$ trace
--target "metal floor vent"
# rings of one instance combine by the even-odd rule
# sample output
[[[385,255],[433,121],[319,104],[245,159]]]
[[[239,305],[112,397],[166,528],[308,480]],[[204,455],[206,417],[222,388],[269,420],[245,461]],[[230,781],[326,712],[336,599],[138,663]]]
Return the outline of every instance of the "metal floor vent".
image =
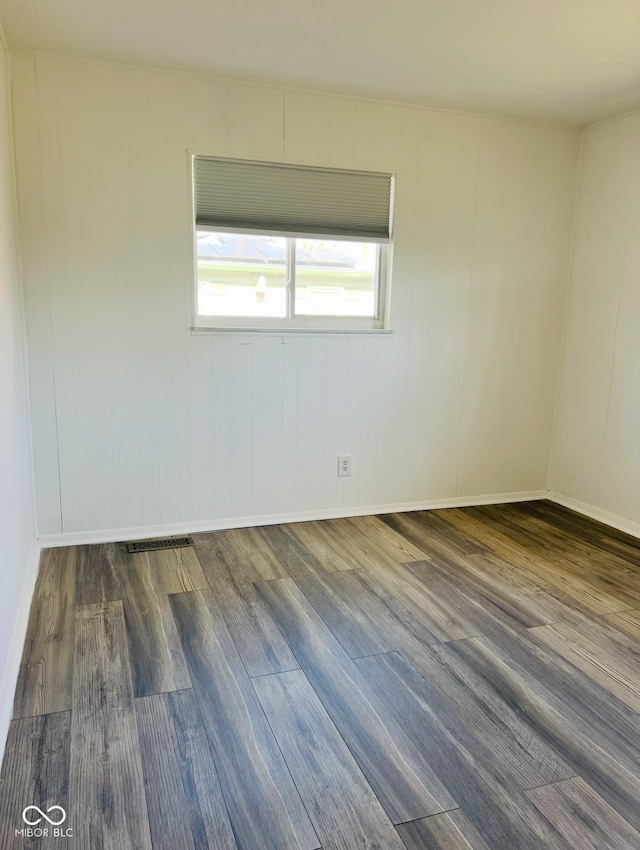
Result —
[[[165,538],[127,542],[127,551],[130,553],[136,553],[184,547],[193,546],[193,539],[190,537],[175,537],[171,538]]]

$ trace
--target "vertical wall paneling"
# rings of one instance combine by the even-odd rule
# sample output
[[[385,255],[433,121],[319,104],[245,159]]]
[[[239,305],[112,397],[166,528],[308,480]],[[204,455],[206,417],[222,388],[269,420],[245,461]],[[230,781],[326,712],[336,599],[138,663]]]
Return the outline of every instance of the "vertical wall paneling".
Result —
[[[33,116],[38,107],[36,69],[34,57],[21,55],[12,57],[13,124],[16,172],[20,182],[19,212],[21,223],[19,234],[24,279],[41,282],[36,291],[34,286],[26,287],[24,293],[31,337],[43,341],[29,353],[31,370],[29,388],[32,408],[38,411],[32,422],[34,464],[37,484],[36,493],[36,507],[41,528],[62,530],[62,519],[54,360],[53,356],[46,231],[39,123]],[[35,245],[40,246],[40,250],[32,250]]]
[[[56,407],[57,452],[60,481],[61,515],[61,531],[79,531],[81,526],[79,501],[78,462],[76,443],[76,416],[74,385],[74,373],[76,352],[73,347],[73,340],[68,279],[67,238],[64,179],[62,169],[62,137],[65,133],[60,126],[60,114],[59,99],[63,97],[66,82],[60,79],[63,70],[53,62],[37,58],[36,63],[36,77],[37,103],[32,104],[40,134],[39,161],[33,164],[41,167],[43,192],[42,198],[46,238],[44,245],[30,246],[30,250],[45,251],[47,267],[47,281],[49,286],[50,344],[53,366]],[[43,283],[37,280],[32,282],[39,291]],[[108,523],[109,519],[106,515],[102,521]]]
[[[552,161],[541,155],[552,129],[541,139],[539,128],[522,125],[499,125],[484,119],[482,125],[465,374],[459,485],[465,493],[483,494],[487,485],[497,486],[499,492],[510,492],[516,481],[534,477],[548,454],[548,422],[553,413],[553,383],[558,367],[562,297],[568,271],[567,246],[570,242],[570,220],[559,214],[553,201],[570,208],[573,188],[562,175],[575,174],[575,147],[565,146],[563,138],[556,136],[557,158]]]
[[[214,516],[223,518],[231,516],[231,378],[230,355],[230,340],[228,336],[213,336],[212,341],[212,382],[213,404],[214,494]]]
[[[372,129],[372,117],[375,107],[372,102],[338,98],[332,98],[331,103],[331,149],[333,154],[334,162],[344,167],[368,170],[372,169],[372,149],[375,140]]]
[[[325,434],[327,354],[327,348],[330,343],[330,338],[319,335],[300,337],[298,341],[298,355],[296,413],[296,511],[315,511],[322,507],[325,469]]]
[[[347,399],[347,369],[348,337],[343,335],[327,338],[326,355],[324,413],[325,424],[324,431],[324,458],[322,507],[329,508],[337,506],[342,507],[344,502],[344,487],[345,477],[337,477],[337,454],[348,454],[344,444],[346,421]]]
[[[297,423],[298,351],[298,338],[293,335],[284,335],[282,339],[283,372],[282,411],[282,440],[283,448],[282,471],[282,510],[286,515],[296,511],[297,438],[298,440]]]
[[[72,375],[75,422],[75,458],[81,530],[94,529],[102,517],[111,515],[111,523],[115,525],[115,506],[113,480],[113,439],[115,435],[111,418],[109,383],[109,331],[112,318],[116,323],[119,317],[110,315],[111,286],[120,270],[127,271],[127,258],[119,256],[122,243],[119,230],[121,217],[122,178],[123,171],[119,148],[112,131],[113,124],[122,125],[118,108],[112,120],[100,107],[102,102],[119,103],[118,79],[95,65],[84,75],[74,75],[64,64],[56,65],[58,84],[58,126],[65,229],[63,248],[65,256],[69,321],[73,360]],[[88,215],[86,197],[74,190],[76,180],[83,186],[90,186],[97,201]],[[95,167],[94,152],[104,145],[114,151],[99,169]],[[80,285],[70,285],[71,281],[79,281]]]
[[[208,120],[208,144],[213,151],[223,154],[228,151],[227,91],[227,86],[221,81],[213,80],[208,82],[207,95],[204,101],[204,113]]]
[[[403,502],[403,480],[406,463],[411,460],[407,453],[405,425],[409,417],[415,417],[415,407],[408,393],[411,315],[413,292],[416,287],[420,287],[420,277],[424,259],[421,250],[414,250],[420,243],[422,227],[421,200],[418,181],[421,150],[421,112],[411,109],[388,106],[374,112],[379,124],[375,132],[378,167],[395,172],[394,254],[393,261],[394,275],[407,281],[408,285],[394,293],[392,322],[399,331],[389,340],[385,398],[385,429],[382,477],[386,502],[395,503]]]
[[[420,428],[421,385],[422,377],[422,358],[425,341],[423,330],[425,309],[429,280],[427,276],[431,251],[427,250],[430,229],[427,224],[428,212],[432,202],[428,179],[433,168],[434,138],[436,122],[434,113],[422,112],[417,130],[418,151],[416,172],[413,180],[415,195],[413,216],[404,222],[403,227],[407,229],[412,243],[421,246],[420,253],[416,252],[411,275],[412,279],[409,309],[407,341],[406,407],[403,426],[403,440],[405,460],[402,465],[402,501],[414,501],[418,492],[422,490],[417,477],[417,462],[421,455],[424,436]]]
[[[37,489],[42,534],[241,518],[536,490],[545,487],[555,378],[553,358],[560,337],[559,306],[563,295],[579,140],[577,131],[107,64],[16,56],[14,79],[19,196],[31,361]],[[192,265],[187,150],[394,172],[396,183],[390,336],[192,334]],[[352,477],[337,479],[337,455],[352,454]]]
[[[137,387],[138,447],[136,455],[129,460],[139,466],[142,525],[154,525],[160,523],[160,456],[157,363],[158,341],[156,326],[157,299],[155,295],[155,278],[150,272],[150,259],[146,246],[155,243],[156,225],[150,212],[153,207],[154,175],[148,151],[152,149],[155,126],[152,115],[152,104],[147,95],[148,75],[143,75],[137,87],[131,87],[129,77],[127,102],[131,188],[128,200],[132,224],[135,228],[135,237],[132,241],[131,271],[136,284],[134,288],[135,308],[135,364],[129,364],[129,368],[135,368]]]
[[[163,523],[179,522],[188,519],[187,384],[187,335],[191,317],[187,295],[191,294],[191,279],[184,257],[191,257],[191,240],[189,224],[190,191],[186,177],[185,152],[189,145],[182,122],[167,121],[167,115],[182,115],[182,80],[164,74],[162,79],[151,80],[147,91],[153,115],[152,123],[154,135],[152,160],[163,176],[153,182],[153,207],[149,210],[156,233],[153,243],[167,244],[163,253],[166,261],[162,270],[154,270],[154,292],[156,329],[160,475],[160,516]]]
[[[282,512],[282,478],[285,447],[283,441],[283,353],[284,345],[282,337],[267,335],[263,337],[254,336],[250,345],[251,366],[251,509],[254,514],[264,515]]]
[[[99,254],[94,244],[87,262],[100,265],[99,285],[104,291],[103,319],[106,323],[107,341],[106,367],[108,372],[108,420],[110,424],[111,462],[113,478],[112,490],[106,489],[113,499],[114,526],[119,527],[142,525],[141,474],[140,463],[130,461],[137,456],[140,443],[137,362],[137,321],[136,282],[133,259],[134,225],[131,202],[132,186],[129,116],[127,106],[127,73],[123,70],[117,75],[111,75],[108,69],[98,67],[92,83],[96,99],[106,97],[115,105],[108,111],[98,109],[98,134],[101,142],[109,146],[112,158],[101,192],[102,203],[106,208],[98,222],[92,223],[102,237]],[[95,316],[88,323],[87,329],[91,332]],[[115,257],[116,263],[111,265],[109,257]],[[99,443],[95,451],[102,450]]]
[[[271,158],[280,159],[284,156],[284,92],[270,89],[253,88],[251,92],[251,151],[252,155],[267,159]]]
[[[230,516],[235,517],[249,516],[252,512],[252,399],[251,395],[252,383],[252,337],[244,336],[231,336],[229,347],[230,376],[229,381],[230,449]]]
[[[640,352],[637,329],[640,318],[640,299],[638,283],[640,263],[640,116],[636,114],[587,129],[585,136],[572,269],[565,333],[565,339],[550,482],[552,490],[626,523],[640,523],[640,453],[638,446]]]
[[[343,453],[351,455],[352,476],[344,478],[344,507],[359,505],[359,489],[361,462],[361,454],[360,449],[361,441],[363,406],[363,379],[365,338],[360,336],[353,336],[348,339],[347,348],[347,361],[346,370],[347,374],[344,449]]]
[[[0,525],[2,531],[0,538],[0,758],[3,752],[12,714],[13,698],[27,624],[28,612],[37,572],[39,548],[34,507],[28,379],[26,364],[25,315],[18,240],[19,216],[15,201],[16,174],[12,133],[10,78],[10,58],[5,49],[4,40],[0,39]],[[44,361],[51,358],[49,347],[39,363],[44,367],[40,382],[43,392],[43,424],[55,432],[55,412],[50,391],[53,372]],[[45,488],[45,500],[51,496],[48,519],[60,522],[60,501],[55,492],[57,481],[57,460],[54,448],[51,466],[45,461],[44,470],[51,474],[51,481]],[[25,142],[25,155],[33,154],[36,141],[31,129],[29,117],[22,111],[16,117],[16,132]],[[35,94],[35,81],[33,63],[20,64],[20,80],[17,87]],[[41,200],[41,170],[36,168],[33,175],[25,174],[27,197]],[[39,326],[48,338],[48,326],[42,312],[48,309],[46,285],[41,304],[36,305]],[[43,237],[43,217],[40,213],[24,235]],[[30,272],[43,273],[47,268],[40,258],[29,267]],[[24,168],[24,157],[17,167]]]
[[[250,157],[252,152],[252,106],[251,89],[245,85],[231,85],[226,86],[227,120],[227,138],[228,150],[235,156]]]
[[[285,97],[284,142],[285,157],[293,161],[315,162],[325,164],[330,157],[331,145],[331,99],[327,96],[297,92],[286,92]]]
[[[380,338],[367,337],[364,341],[362,384],[362,402],[359,447],[359,498],[370,500],[370,504],[383,504],[385,500],[383,474],[386,448],[385,441],[386,389],[388,385],[388,353],[391,342],[390,337]]]
[[[616,339],[612,364],[612,376],[609,396],[607,428],[603,456],[603,464],[600,500],[607,510],[619,516],[627,516],[640,523],[640,458],[638,450],[638,424],[640,420],[640,344],[637,331],[640,314],[640,224],[640,161],[636,161],[635,180],[635,196],[632,203],[619,302]]]
[[[425,297],[422,316],[422,337],[418,421],[422,451],[417,454],[415,471],[416,493],[427,487],[441,493],[444,498],[459,494],[457,483],[461,437],[460,428],[468,330],[468,308],[473,259],[478,173],[480,154],[480,123],[478,119],[460,115],[447,115],[436,119],[431,135],[431,143],[421,175],[421,187],[425,205]]]
[[[205,519],[214,515],[216,502],[215,469],[215,429],[214,370],[212,338],[207,336],[192,336],[188,341],[188,376],[189,438],[188,442],[189,454],[189,517],[194,520]]]
[[[527,163],[523,147],[525,135],[517,125],[495,127],[483,120],[481,130],[481,148],[477,182],[476,217],[468,314],[469,318],[462,418],[462,450],[459,484],[464,490],[482,493],[492,456],[493,475],[503,482],[513,474],[513,465],[529,459],[520,458],[515,447],[523,436],[520,430],[520,405],[528,403],[528,390],[522,390],[518,373],[525,365],[518,356],[524,326],[527,320],[526,304],[537,297],[526,283],[527,270],[518,268],[526,253],[527,244],[523,229],[528,212],[526,205],[514,207],[514,200],[525,191]],[[505,448],[499,457],[496,449],[500,444]],[[495,410],[501,410],[501,417],[495,417]]]

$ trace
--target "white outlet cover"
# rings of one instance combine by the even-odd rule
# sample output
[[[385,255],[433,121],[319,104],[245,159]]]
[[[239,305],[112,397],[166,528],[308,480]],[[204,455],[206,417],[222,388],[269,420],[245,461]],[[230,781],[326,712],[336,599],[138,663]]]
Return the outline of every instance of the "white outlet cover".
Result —
[[[351,455],[342,455],[338,457],[338,477],[346,477],[351,476]]]

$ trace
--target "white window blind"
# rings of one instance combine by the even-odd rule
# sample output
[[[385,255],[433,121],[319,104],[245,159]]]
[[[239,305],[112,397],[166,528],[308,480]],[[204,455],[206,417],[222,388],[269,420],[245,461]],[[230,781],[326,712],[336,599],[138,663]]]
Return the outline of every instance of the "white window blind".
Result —
[[[196,227],[202,229],[234,228],[239,230],[335,237],[360,241],[388,242],[390,237],[392,178],[390,174],[287,165],[200,156],[194,156],[194,207]]]

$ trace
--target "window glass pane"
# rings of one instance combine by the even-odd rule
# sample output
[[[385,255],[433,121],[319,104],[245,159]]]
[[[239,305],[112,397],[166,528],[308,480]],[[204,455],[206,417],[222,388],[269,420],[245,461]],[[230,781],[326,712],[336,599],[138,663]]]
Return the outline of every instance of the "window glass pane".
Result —
[[[198,296],[198,316],[265,317],[287,317],[286,279],[286,238],[280,237],[197,231]]]
[[[379,245],[369,242],[363,243],[324,239],[304,239],[296,239],[296,270],[295,311],[297,315],[351,317],[375,317]]]

